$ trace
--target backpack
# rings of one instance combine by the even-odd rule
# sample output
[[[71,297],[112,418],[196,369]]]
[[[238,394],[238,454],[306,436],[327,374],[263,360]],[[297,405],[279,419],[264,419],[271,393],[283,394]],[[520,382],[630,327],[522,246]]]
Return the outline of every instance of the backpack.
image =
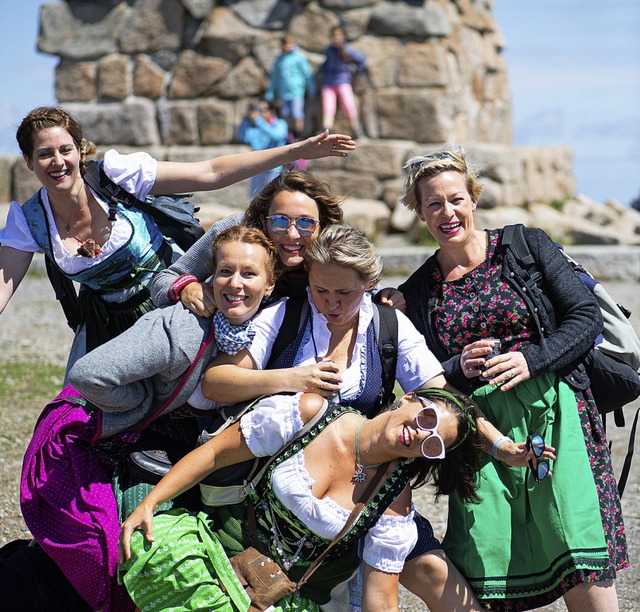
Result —
[[[594,295],[601,310],[604,322],[604,329],[602,334],[596,338],[593,348],[585,359],[585,367],[591,382],[591,390],[606,427],[606,414],[613,411],[615,423],[619,427],[625,427],[623,407],[640,396],[640,376],[637,371],[640,366],[640,340],[628,319],[631,314],[629,310],[615,302],[602,285],[580,264],[568,255],[560,244],[556,243],[560,251],[578,277]],[[508,247],[520,266],[519,277],[527,284],[538,287],[542,281],[542,275],[535,267],[536,263],[529,250],[524,234],[522,224],[516,224],[503,227],[502,244]],[[636,413],[631,430],[628,451],[619,481],[620,497],[624,489],[633,453],[639,408]],[[542,290],[541,295],[549,317],[555,323],[556,318],[553,306]]]
[[[374,313],[373,317],[374,335],[376,339],[381,360],[383,385],[381,389],[376,403],[379,410],[390,403],[395,399],[394,391],[397,360],[398,328],[397,318],[393,308],[385,305],[381,305],[374,302]],[[284,317],[277,336],[274,341],[266,369],[270,368],[285,348],[293,342],[301,329],[306,322],[309,310],[309,304],[306,298],[300,299],[289,299],[286,304]]]
[[[93,160],[87,162],[83,179],[91,188],[109,203],[109,220],[114,222],[118,203],[130,208],[134,208],[150,215],[164,236],[175,243],[184,253],[206,232],[195,215],[199,210],[181,196],[174,195],[148,196],[146,201],[140,200],[115,183],[111,181],[104,171],[101,162]],[[45,258],[46,271],[56,296],[65,314],[69,326],[75,332],[79,324],[77,309],[77,293],[73,281],[63,274],[53,262]]]
[[[2,594],[2,609],[26,612],[91,612],[92,608],[80,596],[60,569],[41,547],[32,540],[18,539],[9,542],[0,548],[0,590]]]

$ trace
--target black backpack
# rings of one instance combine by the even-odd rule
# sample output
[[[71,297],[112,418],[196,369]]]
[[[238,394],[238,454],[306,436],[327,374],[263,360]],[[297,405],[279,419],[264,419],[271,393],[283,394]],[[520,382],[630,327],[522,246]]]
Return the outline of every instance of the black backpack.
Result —
[[[165,237],[172,240],[185,252],[206,232],[195,215],[199,210],[181,196],[173,195],[149,196],[146,201],[140,200],[110,180],[104,171],[101,163],[92,160],[86,163],[86,170],[83,178],[88,185],[109,203],[109,220],[113,222],[116,218],[117,203],[137,209],[151,216]],[[53,262],[45,258],[46,270],[57,299],[60,303],[70,328],[75,332],[79,324],[77,305],[77,293],[73,281],[63,274]]]
[[[91,612],[92,609],[77,592],[56,564],[38,544],[31,540],[19,539],[6,543],[0,550],[0,591],[2,595],[2,603],[0,607],[7,612]]]

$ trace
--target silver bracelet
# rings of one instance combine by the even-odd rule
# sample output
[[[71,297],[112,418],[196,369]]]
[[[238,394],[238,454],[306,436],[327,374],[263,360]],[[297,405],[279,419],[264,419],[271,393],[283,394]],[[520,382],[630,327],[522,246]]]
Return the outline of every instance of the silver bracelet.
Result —
[[[496,460],[500,460],[498,454],[499,448],[503,442],[509,441],[513,443],[513,440],[506,436],[501,436],[494,441],[490,449],[490,453]]]

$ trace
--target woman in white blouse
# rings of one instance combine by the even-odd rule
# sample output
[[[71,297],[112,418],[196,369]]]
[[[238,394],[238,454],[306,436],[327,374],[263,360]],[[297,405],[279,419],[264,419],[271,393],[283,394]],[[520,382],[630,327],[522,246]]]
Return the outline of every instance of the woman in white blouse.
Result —
[[[415,485],[432,479],[439,493],[455,490],[468,499],[474,499],[480,451],[474,406],[465,397],[435,389],[405,396],[393,409],[368,420],[350,409],[331,404],[310,434],[302,438],[300,450],[279,455],[257,487],[256,511],[258,538],[294,582],[342,528],[380,464],[385,465],[383,482],[349,533],[336,556],[326,560],[303,588],[279,603],[283,609],[312,611],[329,600],[332,589],[357,568],[360,542],[365,565],[362,610],[398,610],[398,580],[405,559],[417,540],[409,482]],[[152,517],[158,506],[196,484],[211,471],[259,456],[273,455],[292,438],[298,424],[322,407],[323,399],[314,394],[275,396],[262,401],[237,424],[219,434],[177,463],[122,525],[119,545],[122,563],[126,561],[124,581],[134,601],[143,612],[173,609],[174,601],[183,606],[188,597],[192,609],[221,610],[237,590],[225,583],[234,579],[233,574],[211,563],[212,553],[199,552],[228,546],[229,538],[220,539],[197,524],[199,519],[173,513]],[[151,547],[136,530],[143,530]],[[225,585],[226,600],[219,584]]]
[[[23,204],[12,201],[5,226],[0,232],[0,313],[2,312],[27,272],[34,253],[43,252],[51,264],[72,280],[80,283],[83,295],[79,308],[79,318],[68,367],[81,355],[131,326],[135,320],[153,308],[147,287],[154,273],[175,261],[182,252],[174,253],[152,218],[139,210],[118,205],[115,221],[109,216],[108,203],[90,189],[83,179],[87,158],[96,152],[95,145],[84,138],[81,124],[62,108],[41,106],[31,111],[22,121],[16,136],[26,164],[42,184],[42,188]],[[244,152],[196,162],[160,162],[143,152],[126,155],[110,150],[105,153],[103,168],[109,179],[142,201],[149,195],[198,192],[222,188],[274,167],[303,158],[346,155],[356,144],[347,136],[325,132],[300,142],[264,151]]]

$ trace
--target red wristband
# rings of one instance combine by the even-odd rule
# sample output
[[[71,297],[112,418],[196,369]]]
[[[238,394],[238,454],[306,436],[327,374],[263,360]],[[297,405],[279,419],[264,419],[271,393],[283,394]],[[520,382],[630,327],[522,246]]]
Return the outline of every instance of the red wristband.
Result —
[[[180,300],[180,293],[183,288],[190,284],[195,282],[199,282],[198,278],[191,274],[185,274],[180,276],[173,282],[168,291],[168,297],[171,302],[176,303]]]

